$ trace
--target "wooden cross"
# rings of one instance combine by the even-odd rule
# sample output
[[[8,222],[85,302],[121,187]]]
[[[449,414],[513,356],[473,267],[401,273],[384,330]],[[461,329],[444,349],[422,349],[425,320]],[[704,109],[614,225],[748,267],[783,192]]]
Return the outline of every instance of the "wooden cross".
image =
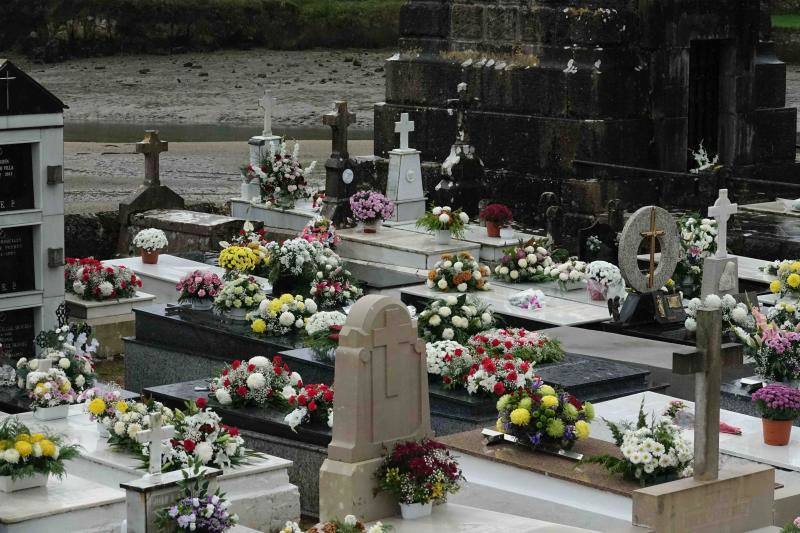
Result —
[[[719,196],[714,205],[708,209],[708,215],[716,219],[718,232],[717,239],[717,249],[715,255],[718,258],[727,258],[727,223],[731,215],[738,212],[738,204],[731,204],[728,198],[728,189],[719,189]]]
[[[159,140],[158,130],[146,130],[145,135],[143,140],[135,144],[135,153],[145,155],[145,174],[144,185],[148,187],[160,185],[159,164],[159,153],[168,151],[168,142]]]
[[[10,77],[9,72],[7,68],[4,77],[0,78],[0,81],[6,81],[6,110],[10,112],[10,89],[11,81],[16,80],[16,77]]]
[[[356,122],[356,114],[348,111],[346,101],[337,101],[334,103],[335,111],[324,115],[323,120],[324,125],[331,127],[332,131],[332,159],[349,159],[348,146],[348,135],[347,131],[348,127]]]
[[[397,309],[390,309],[385,312],[385,327],[373,330],[373,348],[385,347],[385,381],[386,397],[394,397],[399,395],[401,382],[397,359],[401,351],[401,345],[416,342],[417,336],[408,328],[397,327],[405,322],[404,318],[408,316],[407,312]]]
[[[272,130],[272,107],[274,99],[273,99],[269,90],[265,90],[263,97],[259,101],[259,107],[264,110],[264,125],[262,134],[265,138],[273,135]]]
[[[415,123],[409,120],[409,113],[402,113],[400,121],[395,123],[395,132],[400,134],[400,150],[409,150],[409,133],[415,131]]]
[[[651,289],[654,288],[653,284],[655,269],[655,258],[657,238],[666,234],[665,230],[658,230],[656,227],[656,213],[655,208],[652,208],[651,215],[650,230],[646,232],[642,232],[640,235],[644,238],[649,239],[650,256],[649,259],[649,272],[648,276],[647,287]]]
[[[135,441],[142,443],[149,443],[149,458],[148,477],[156,477],[160,476],[162,469],[162,449],[164,440],[173,438],[175,435],[175,430],[174,426],[162,426],[162,415],[159,413],[153,413],[149,415],[150,425],[150,429],[141,431],[134,436]]]
[[[673,373],[681,375],[695,374],[694,467],[694,478],[699,481],[712,481],[718,478],[719,464],[720,387],[722,367],[739,366],[743,365],[743,356],[741,346],[736,343],[722,345],[722,310],[701,307],[697,310],[696,351],[673,354]]]

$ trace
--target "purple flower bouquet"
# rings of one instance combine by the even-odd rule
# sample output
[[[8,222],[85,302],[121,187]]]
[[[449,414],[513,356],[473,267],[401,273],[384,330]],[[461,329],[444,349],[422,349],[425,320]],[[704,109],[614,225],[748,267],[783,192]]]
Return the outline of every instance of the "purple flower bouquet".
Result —
[[[372,225],[389,218],[394,214],[395,206],[389,199],[379,192],[373,191],[359,191],[350,197],[350,205],[354,218],[358,221],[366,225]]]

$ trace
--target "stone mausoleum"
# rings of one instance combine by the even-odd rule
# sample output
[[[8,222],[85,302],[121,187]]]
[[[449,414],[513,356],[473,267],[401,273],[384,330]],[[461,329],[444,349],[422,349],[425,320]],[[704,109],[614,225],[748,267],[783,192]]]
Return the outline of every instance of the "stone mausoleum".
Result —
[[[417,123],[411,144],[422,151],[424,161],[444,162],[456,135],[456,112],[448,108],[448,100],[458,99],[457,86],[466,82],[469,97],[477,99],[465,116],[469,137],[486,169],[482,193],[515,207],[520,219],[530,213],[531,200],[546,190],[555,192],[566,212],[578,213],[577,225],[583,215],[604,211],[607,200],[618,198],[629,208],[650,203],[671,207],[706,206],[724,180],[732,179],[752,193],[758,191],[760,179],[792,181],[797,172],[795,161],[796,108],[785,108],[785,65],[774,56],[767,7],[757,0],[604,0],[568,2],[556,0],[411,0],[402,9],[400,53],[387,61],[386,102],[375,107],[375,153],[384,156],[395,144],[394,123],[404,111]],[[689,152],[702,144],[712,156],[717,153],[724,169],[712,175],[688,174],[695,165]]]

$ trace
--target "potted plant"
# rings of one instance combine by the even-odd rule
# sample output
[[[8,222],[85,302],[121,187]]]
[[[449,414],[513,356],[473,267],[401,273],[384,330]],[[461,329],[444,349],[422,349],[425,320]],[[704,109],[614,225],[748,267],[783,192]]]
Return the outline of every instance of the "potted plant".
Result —
[[[226,270],[223,277],[227,281],[242,275],[249,275],[256,269],[263,259],[259,252],[247,245],[231,245],[222,249],[218,258],[218,265]]]
[[[168,241],[165,234],[162,230],[155,228],[150,228],[139,231],[133,239],[134,246],[140,250],[142,262],[146,264],[157,264],[160,251],[168,246]]]
[[[364,233],[376,233],[379,229],[382,221],[388,219],[393,216],[395,208],[395,204],[382,194],[376,191],[359,191],[349,198],[350,206],[355,219],[362,224]]]
[[[106,266],[92,257],[79,259],[73,258],[67,258],[65,268],[65,291],[71,293],[84,300],[96,300],[101,301],[113,299],[132,298],[136,295],[137,289],[142,287],[142,282],[133,271],[121,266]]]
[[[513,219],[513,215],[511,211],[507,206],[497,203],[487,205],[480,213],[479,217],[486,222],[487,233],[489,237],[497,238],[500,237],[500,231]]]
[[[751,397],[762,417],[763,436],[765,444],[773,446],[784,446],[788,444],[791,436],[792,422],[800,416],[800,390],[777,383],[771,383],[753,393]]]
[[[61,438],[55,435],[46,433],[33,433],[16,417],[9,417],[0,423],[0,492],[7,493],[30,488],[45,486],[50,474],[62,479],[65,474],[64,463],[78,456],[79,450],[77,445],[64,445]]]
[[[234,279],[225,282],[221,291],[219,291],[214,301],[214,307],[225,314],[230,319],[236,321],[247,321],[247,314],[251,311],[257,309],[261,302],[265,300],[265,296],[257,280],[251,276],[240,275]]]
[[[459,483],[464,479],[455,459],[444,445],[432,440],[425,439],[419,442],[415,441],[402,442],[395,445],[391,453],[387,456],[376,474],[380,490],[392,493],[399,502],[403,519],[414,519],[430,515],[433,502],[446,502],[447,495],[455,493],[460,489]]]
[[[176,286],[176,290],[179,292],[178,301],[182,303],[187,301],[190,302],[192,309],[205,311],[212,308],[214,299],[222,288],[223,283],[217,274],[207,271],[194,270],[195,271],[183,277]]]
[[[27,374],[26,381],[26,387],[34,412],[34,417],[40,420],[52,420],[66,418],[68,414],[69,406],[75,402],[76,394],[69,380],[61,368],[51,368],[45,371],[32,371]]]
[[[437,244],[449,244],[452,236],[458,238],[463,237],[465,225],[470,221],[468,215],[459,209],[454,211],[448,206],[441,207],[435,206],[415,223],[417,227],[425,228],[429,232],[433,233]]]

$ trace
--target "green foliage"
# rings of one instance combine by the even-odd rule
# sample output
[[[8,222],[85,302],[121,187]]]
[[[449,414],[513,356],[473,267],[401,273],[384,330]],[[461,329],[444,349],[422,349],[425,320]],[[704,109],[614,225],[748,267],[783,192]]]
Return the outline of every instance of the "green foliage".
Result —
[[[11,463],[4,459],[0,459],[0,476],[10,476],[14,479],[31,477],[37,474],[49,474],[61,479],[66,473],[64,463],[77,457],[81,448],[77,445],[64,445],[61,436],[49,434],[33,433],[16,417],[8,417],[0,425],[0,453],[8,449],[14,448],[18,442],[23,441],[33,446],[48,442],[52,444],[57,453],[53,454],[42,453],[37,457],[32,453],[24,457],[20,456],[18,462]]]
[[[800,14],[796,14],[773,15],[772,18],[772,23],[774,27],[779,28],[800,28]]]

